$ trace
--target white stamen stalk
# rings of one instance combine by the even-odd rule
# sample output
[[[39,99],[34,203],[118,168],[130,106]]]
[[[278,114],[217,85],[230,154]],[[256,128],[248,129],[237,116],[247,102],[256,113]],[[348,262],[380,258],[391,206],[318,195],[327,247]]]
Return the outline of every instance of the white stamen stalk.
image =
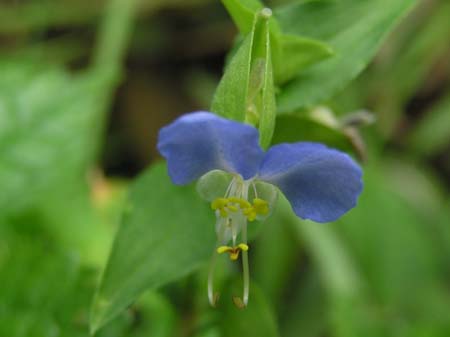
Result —
[[[217,297],[218,296],[214,294],[214,272],[217,258],[216,257],[216,252],[214,249],[214,251],[210,265],[208,275],[208,286],[207,284],[208,292],[208,299],[211,306],[214,307],[216,306]]]
[[[249,273],[248,252],[246,251],[242,251],[242,257],[243,279],[243,302],[246,307],[248,303],[249,293]],[[241,238],[243,243],[247,245],[247,220],[245,220],[242,227]],[[242,198],[247,201],[248,195],[249,184],[244,183],[244,187],[242,193]],[[254,186],[253,181],[251,184]],[[256,194],[256,188],[255,190],[255,196]]]

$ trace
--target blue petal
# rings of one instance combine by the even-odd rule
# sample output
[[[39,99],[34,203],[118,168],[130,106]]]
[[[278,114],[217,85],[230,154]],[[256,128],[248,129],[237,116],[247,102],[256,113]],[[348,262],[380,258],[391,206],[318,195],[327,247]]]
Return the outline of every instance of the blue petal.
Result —
[[[259,135],[257,130],[251,126],[222,118],[208,112],[197,112],[184,115],[160,130],[158,142],[158,151],[167,159],[169,175],[175,184],[186,184],[197,179],[207,172],[216,169],[239,174],[245,179],[249,179],[256,174],[264,154],[259,145]]]
[[[260,168],[260,179],[276,185],[284,194],[290,202],[294,211],[299,217],[319,222],[329,222],[337,219],[356,205],[357,199],[362,190],[361,171],[360,167],[346,154],[317,143],[300,142],[300,143],[276,145],[268,150]]]

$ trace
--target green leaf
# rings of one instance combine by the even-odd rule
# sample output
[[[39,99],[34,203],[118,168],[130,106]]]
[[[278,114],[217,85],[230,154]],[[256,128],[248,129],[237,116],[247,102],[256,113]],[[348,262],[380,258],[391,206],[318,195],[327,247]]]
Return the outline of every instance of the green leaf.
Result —
[[[340,149],[344,151],[354,151],[354,146],[350,137],[339,125],[331,125],[317,118],[313,114],[297,115],[286,114],[278,117],[272,143],[274,144],[285,143],[292,143],[300,141],[311,141],[324,143],[332,147]]]
[[[264,77],[262,91],[262,101],[260,109],[261,112],[259,118],[260,143],[263,148],[267,148],[270,145],[275,126],[276,110],[274,80],[274,76],[272,66],[270,30],[269,29],[269,21],[264,21],[263,33],[264,35],[264,62]]]
[[[290,291],[290,301],[289,310],[286,310],[281,324],[282,330],[281,332],[283,337],[317,337],[326,335],[326,329],[328,324],[327,307],[327,302],[322,289],[316,268],[308,269],[302,282],[296,283]]]
[[[298,257],[300,253],[300,248],[292,233],[291,229],[284,220],[283,215],[279,207],[277,207],[278,203],[274,202],[273,206],[274,210],[270,216],[263,223],[263,227],[252,247],[256,247],[251,256],[252,265],[251,272],[252,276],[258,284],[271,304],[277,307],[282,304],[282,299],[290,280],[292,271],[298,267]]]
[[[248,34],[228,65],[214,95],[211,110],[212,111],[224,117],[238,121],[244,121],[245,119],[247,108],[247,96],[250,78],[251,59],[253,42],[253,34]]]
[[[73,76],[56,67],[45,68],[21,63],[1,62],[0,67],[1,76],[0,83],[0,183],[2,190],[0,197],[0,211],[14,212],[30,205],[45,196],[45,193],[59,185],[64,187],[64,181],[77,177],[83,179],[86,170],[95,157],[98,143],[98,135],[101,125],[102,100],[106,90],[116,80],[102,73],[94,72]]]
[[[241,33],[241,34],[245,35],[251,32],[252,30],[255,13],[264,7],[258,0],[222,0],[222,2],[231,16],[236,25]]]
[[[392,301],[404,301],[412,304],[411,292],[415,294],[414,298],[420,306],[420,296],[425,296],[430,286],[438,277],[433,237],[429,230],[429,226],[420,215],[417,210],[407,203],[395,189],[399,188],[388,179],[389,174],[383,174],[382,167],[375,164],[370,167],[366,167],[364,174],[364,189],[357,206],[345,216],[339,220],[340,228],[353,252],[364,271],[371,285],[379,296],[381,301],[388,303]],[[383,246],[383,254],[378,250]],[[407,276],[415,275],[414,279]],[[410,180],[404,183],[411,184]]]
[[[341,89],[361,72],[371,60],[386,35],[413,5],[417,1],[411,0],[374,0],[370,1],[350,0],[343,0],[334,2],[312,2],[285,6],[276,13],[283,31],[290,34],[300,35],[321,40],[329,44],[335,52],[335,56],[307,69],[285,86],[278,97],[279,112],[283,113],[293,111],[302,107],[311,107],[329,98]]]
[[[235,282],[224,292],[219,303],[221,314],[221,322],[223,337],[230,337],[240,336],[253,337],[275,337],[279,336],[278,328],[275,317],[270,308],[263,294],[254,281],[250,286],[250,294],[248,306],[243,309],[238,309],[232,301],[232,297],[241,292],[241,291]]]
[[[410,137],[411,146],[412,146],[414,150],[421,154],[430,155],[439,151],[444,150],[446,145],[450,144],[450,94],[449,94],[433,106],[425,115],[421,121],[419,121],[418,125],[413,131]]]
[[[299,72],[306,68],[327,58],[334,55],[332,48],[328,45],[320,41],[291,34],[284,34],[279,37],[281,44],[281,54],[279,62],[277,62],[275,72],[277,83],[282,84],[299,75]]]
[[[227,67],[214,96],[211,110],[227,118],[255,125],[260,130],[260,142],[263,148],[267,147],[270,143],[275,123],[276,110],[275,95],[271,54],[271,44],[269,24],[270,12],[262,12],[255,14],[252,31],[246,37]]]
[[[215,241],[214,236],[214,218],[208,204],[199,198],[193,186],[179,187],[172,184],[167,174],[165,165],[159,164],[149,169],[132,185],[130,193],[130,208],[124,215],[121,226],[117,234],[107,266],[93,304],[91,320],[91,329],[95,331],[123,310],[145,290],[158,287],[175,280],[191,272],[208,260],[213,251]]]

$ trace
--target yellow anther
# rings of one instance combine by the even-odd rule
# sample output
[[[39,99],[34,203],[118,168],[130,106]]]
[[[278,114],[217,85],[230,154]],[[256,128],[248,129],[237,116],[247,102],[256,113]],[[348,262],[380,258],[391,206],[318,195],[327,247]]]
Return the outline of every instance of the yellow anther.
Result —
[[[233,212],[237,212],[238,211],[238,207],[237,207],[233,205],[229,205],[228,204],[227,209]]]
[[[228,246],[219,246],[217,249],[217,253],[221,254],[227,252],[228,252],[233,249],[232,247]]]
[[[247,216],[248,221],[250,221],[250,222],[255,220],[257,216],[256,212],[252,211],[254,212],[250,212]]]
[[[256,218],[257,214],[254,209],[255,208],[251,207],[244,210],[243,209],[243,214],[246,216],[248,221],[254,221]]]
[[[251,207],[251,204],[246,200],[241,198],[233,197],[232,197],[228,200],[232,203],[234,203],[239,205],[241,209],[245,209]]]
[[[221,254],[224,253],[229,253],[230,260],[235,261],[239,258],[239,255],[241,251],[248,251],[249,248],[248,245],[242,243],[237,246],[232,247],[228,246],[221,246],[217,248],[217,253]]]
[[[230,260],[235,261],[237,260],[239,256],[240,250],[234,250],[229,252],[230,256]]]
[[[241,249],[240,250],[244,251],[248,251],[249,250],[249,246],[246,244],[242,243],[237,246]]]
[[[256,214],[267,215],[269,212],[269,207],[268,202],[264,200],[259,198],[255,198],[253,201],[253,208],[256,213]]]
[[[227,205],[229,201],[228,200],[227,198],[216,198],[211,204],[211,208],[214,210],[221,209]]]
[[[221,217],[226,218],[228,214],[226,210],[223,208],[222,207],[219,211],[219,212],[221,216]]]

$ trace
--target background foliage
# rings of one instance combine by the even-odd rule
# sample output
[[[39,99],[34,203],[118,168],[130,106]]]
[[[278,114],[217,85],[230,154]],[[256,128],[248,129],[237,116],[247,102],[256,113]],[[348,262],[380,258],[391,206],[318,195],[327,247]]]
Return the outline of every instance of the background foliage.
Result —
[[[217,2],[205,0],[136,1],[33,0],[1,2],[0,12],[0,336],[89,336],[89,328],[99,336],[256,336],[335,337],[370,336],[450,336],[450,201],[449,196],[450,164],[450,2],[435,0],[359,0],[273,1],[265,3],[275,11],[271,19],[253,16],[262,6],[255,0]],[[321,225],[297,219],[282,198],[273,216],[253,229],[250,257],[252,282],[249,308],[237,311],[229,298],[240,288],[240,271],[223,259],[217,281],[222,294],[219,309],[209,309],[206,296],[207,265],[214,245],[213,215],[191,186],[184,188],[172,186],[155,149],[157,130],[182,113],[212,107],[215,112],[237,120],[252,120],[253,106],[262,111],[259,127],[264,147],[272,143],[316,140],[349,152],[363,162],[365,187],[357,208],[333,224]],[[243,92],[235,83],[251,83]]]

